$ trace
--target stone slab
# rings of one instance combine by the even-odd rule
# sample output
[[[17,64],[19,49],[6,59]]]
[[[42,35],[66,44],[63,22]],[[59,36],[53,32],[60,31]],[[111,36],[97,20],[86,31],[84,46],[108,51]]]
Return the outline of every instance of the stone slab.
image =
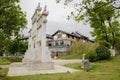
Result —
[[[35,63],[32,63],[26,64],[27,69],[32,70],[45,70],[54,69],[54,62],[39,62]]]
[[[12,63],[9,67],[8,76],[19,76],[30,75],[43,74],[47,74],[60,73],[70,72],[71,73],[78,71],[80,70],[78,70],[69,68],[62,66],[58,65],[54,65],[54,69],[44,70],[30,70],[22,63]]]

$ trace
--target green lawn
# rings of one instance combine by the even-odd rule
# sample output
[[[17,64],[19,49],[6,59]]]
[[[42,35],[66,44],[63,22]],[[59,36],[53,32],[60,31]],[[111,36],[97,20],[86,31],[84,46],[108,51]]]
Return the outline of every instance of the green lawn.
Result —
[[[0,57],[0,65],[11,64],[9,63],[16,62],[21,62],[22,60],[22,58],[18,57]]]
[[[79,67],[81,67],[80,64],[69,64],[64,66],[66,66],[77,69],[81,70],[80,71],[75,73],[62,73],[54,74],[38,75],[30,75],[26,76],[12,77],[6,77],[4,76],[0,79],[7,80],[120,80],[120,56],[116,56],[118,57],[115,57],[109,60],[99,61],[92,63],[92,66],[93,68],[87,72],[84,70]]]
[[[58,59],[81,59],[81,55],[79,54],[71,54],[67,55],[58,57]]]
[[[0,68],[0,80],[6,80],[6,77],[8,70],[7,68],[2,68],[4,69]]]
[[[10,64],[11,62],[6,59],[7,58],[1,57],[0,58],[0,65]]]

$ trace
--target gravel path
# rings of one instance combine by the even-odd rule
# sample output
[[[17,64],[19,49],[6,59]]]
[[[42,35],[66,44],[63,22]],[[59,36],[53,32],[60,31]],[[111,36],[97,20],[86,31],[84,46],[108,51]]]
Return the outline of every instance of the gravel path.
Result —
[[[74,59],[72,60],[53,60],[54,63],[60,65],[68,64],[75,63],[81,63],[82,60],[78,59]]]
[[[68,64],[73,63],[81,63],[81,60],[79,59],[74,59],[72,60],[52,60],[55,64],[60,65]],[[8,65],[0,65],[1,68],[8,68],[10,66]]]

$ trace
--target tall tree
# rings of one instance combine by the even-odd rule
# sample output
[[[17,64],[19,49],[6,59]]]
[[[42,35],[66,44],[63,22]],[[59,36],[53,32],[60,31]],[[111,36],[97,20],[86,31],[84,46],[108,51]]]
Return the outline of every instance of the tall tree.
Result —
[[[119,41],[120,43],[120,25],[119,21],[120,15],[120,0],[80,0],[82,1],[78,0],[65,0],[66,5],[67,4],[70,4],[71,6],[71,2],[74,7],[74,11],[72,11],[70,15],[68,17],[69,20],[72,16],[76,21],[80,22],[78,21],[85,20],[83,21],[88,22],[93,29],[92,35],[96,38],[96,41],[103,45],[106,45],[104,46],[115,48],[115,46]]]
[[[5,51],[7,47],[9,44],[10,43],[6,43],[9,41],[12,35],[13,36],[17,36],[19,33],[20,29],[24,28],[27,22],[25,13],[23,12],[22,11],[18,3],[19,3],[19,0],[0,0],[0,51]]]

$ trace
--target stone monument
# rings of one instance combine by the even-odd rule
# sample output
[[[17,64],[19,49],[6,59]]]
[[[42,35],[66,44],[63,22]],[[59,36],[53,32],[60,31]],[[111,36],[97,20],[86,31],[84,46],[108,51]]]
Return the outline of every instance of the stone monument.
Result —
[[[22,62],[30,69],[53,69],[54,67],[53,63],[51,59],[50,52],[48,48],[47,46],[46,48],[46,27],[48,12],[46,9],[46,6],[45,6],[43,11],[41,13],[42,8],[40,7],[40,3],[39,3],[32,18],[32,27],[29,32],[29,38],[28,49],[25,54],[24,58]]]
[[[112,45],[110,49],[111,55],[111,56],[115,56],[116,55],[115,48],[114,50]]]
[[[88,70],[93,67],[91,65],[89,61],[90,60],[85,60],[85,55],[87,54],[83,54],[82,60],[82,64],[81,68],[83,68],[87,70]]]
[[[51,59],[50,52],[48,48],[47,46],[46,48],[46,27],[48,12],[46,9],[46,6],[45,6],[43,11],[40,11],[43,9],[40,7],[40,3],[39,3],[32,18],[32,27],[29,32],[29,37],[28,50],[27,50],[23,59],[22,62],[19,62],[10,64],[9,69],[7,76],[22,76],[26,75],[43,74],[59,73],[64,72],[74,72],[79,70],[72,69],[59,65],[54,64]]]

